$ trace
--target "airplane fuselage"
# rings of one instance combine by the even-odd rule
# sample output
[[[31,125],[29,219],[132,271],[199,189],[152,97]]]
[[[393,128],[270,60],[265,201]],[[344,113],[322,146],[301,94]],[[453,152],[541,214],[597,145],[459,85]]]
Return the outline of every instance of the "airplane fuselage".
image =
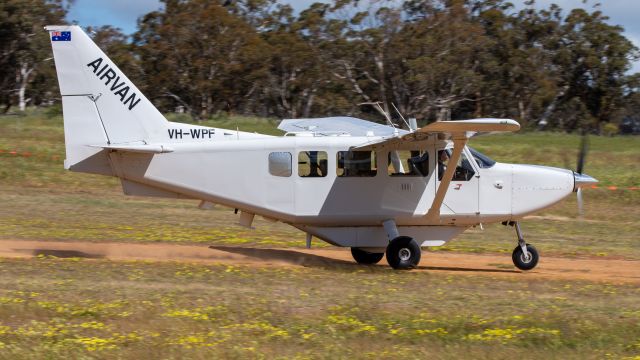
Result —
[[[568,170],[534,166],[497,163],[487,168],[481,168],[467,148],[463,151],[474,174],[451,182],[436,221],[425,216],[431,207],[439,183],[437,153],[451,145],[434,137],[408,145],[405,149],[381,149],[372,151],[370,172],[347,177],[340,165],[340,155],[348,152],[351,147],[371,141],[368,137],[334,136],[314,136],[310,133],[296,136],[268,137],[241,140],[229,139],[216,141],[178,142],[170,144],[174,152],[159,154],[110,152],[110,162],[120,177],[132,188],[130,182],[164,190],[169,194],[205,200],[290,224],[337,245],[350,246],[354,243],[341,233],[368,233],[372,247],[382,246],[386,238],[379,224],[388,219],[395,219],[397,226],[427,240],[448,240],[449,235],[428,236],[423,233],[446,230],[453,236],[470,226],[482,223],[510,221],[554,204],[573,192],[573,173]],[[394,167],[392,154],[403,150],[426,153],[425,174],[398,174]],[[309,152],[326,162],[313,177],[309,175]],[[273,174],[274,156],[279,159],[278,165],[286,164],[283,172]]]

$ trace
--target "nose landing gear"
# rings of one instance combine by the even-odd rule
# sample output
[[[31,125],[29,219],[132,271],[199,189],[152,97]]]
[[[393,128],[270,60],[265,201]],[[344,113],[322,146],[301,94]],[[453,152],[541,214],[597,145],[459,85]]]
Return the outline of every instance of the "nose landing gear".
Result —
[[[539,260],[539,255],[536,249],[531,245],[526,243],[523,237],[519,222],[511,222],[508,224],[515,227],[518,238],[518,246],[514,250],[512,254],[512,259],[514,264],[518,269],[523,270],[530,270],[536,267]]]

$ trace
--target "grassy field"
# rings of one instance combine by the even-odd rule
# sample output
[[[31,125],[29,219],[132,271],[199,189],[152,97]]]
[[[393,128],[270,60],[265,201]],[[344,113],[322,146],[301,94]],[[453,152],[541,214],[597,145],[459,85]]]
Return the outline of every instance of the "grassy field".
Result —
[[[630,286],[527,279],[511,280],[483,275],[446,275],[442,273],[395,272],[387,269],[340,265],[330,268],[270,268],[146,262],[121,262],[40,257],[32,260],[1,260],[0,265],[0,357],[15,359],[52,358],[173,358],[177,359],[246,358],[327,358],[423,358],[457,359],[469,357],[499,359],[528,358],[593,359],[616,358],[638,358],[640,354],[640,289]]]
[[[640,359],[640,287],[629,285],[536,279],[535,273],[509,279],[487,274],[449,274],[445,272],[395,272],[386,268],[338,265],[331,267],[256,267],[144,261],[133,262],[75,258],[61,259],[42,256],[30,259],[0,259],[0,358],[256,358],[477,358],[510,359],[515,358]],[[0,116],[0,226],[0,239],[193,243],[255,247],[304,247],[304,234],[290,227],[257,219],[253,231],[236,226],[237,218],[231,209],[198,210],[197,202],[125,197],[116,179],[63,171],[64,141],[61,117],[34,112],[24,116]],[[525,221],[523,227],[529,242],[535,244],[542,255],[640,259],[639,241],[640,191],[600,189],[585,190],[586,218],[578,220],[574,197]],[[531,133],[480,137],[471,141],[473,146],[500,161],[574,167],[579,137],[565,134]],[[640,137],[593,138],[585,172],[599,179],[604,186],[632,187],[640,185]],[[502,253],[508,258],[516,240],[512,228],[495,225],[470,230],[438,251]],[[276,133],[274,121],[233,117],[204,124],[243,130]]]

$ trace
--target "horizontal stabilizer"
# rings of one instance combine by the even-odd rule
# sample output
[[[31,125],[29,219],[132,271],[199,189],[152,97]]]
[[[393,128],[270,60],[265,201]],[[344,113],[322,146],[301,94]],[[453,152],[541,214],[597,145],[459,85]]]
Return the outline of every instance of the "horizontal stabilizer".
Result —
[[[93,147],[99,147],[104,149],[122,151],[128,152],[147,153],[157,154],[161,153],[165,153],[174,152],[173,148],[166,145],[148,144],[133,144],[129,145],[125,144],[119,145],[90,145]]]

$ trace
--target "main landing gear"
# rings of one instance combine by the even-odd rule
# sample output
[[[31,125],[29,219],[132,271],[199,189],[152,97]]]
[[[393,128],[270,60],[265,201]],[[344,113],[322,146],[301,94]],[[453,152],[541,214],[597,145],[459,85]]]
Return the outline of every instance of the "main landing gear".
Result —
[[[507,224],[515,227],[518,240],[518,246],[514,250],[512,254],[512,259],[514,264],[518,269],[523,270],[530,270],[536,267],[539,260],[539,255],[536,249],[531,245],[526,243],[523,237],[519,222],[510,222]]]
[[[406,236],[398,236],[390,241],[386,249],[386,259],[390,266],[395,269],[411,269],[417,267],[421,257],[421,250],[419,245],[413,238]],[[351,252],[354,259],[357,263],[367,265],[377,264],[385,255],[385,253],[369,252],[359,248],[352,247]]]
[[[376,264],[384,257],[385,253],[375,253],[369,252],[359,248],[352,247],[351,250],[352,255],[355,261],[360,264],[369,265]]]
[[[390,219],[383,222],[383,226],[389,240],[385,253],[372,253],[359,248],[351,247],[352,257],[360,264],[374,264],[380,261],[385,254],[388,264],[394,269],[412,269],[418,266],[421,256],[421,249],[418,243],[412,238],[408,236],[402,236],[400,235],[394,220]]]
[[[386,255],[387,261],[392,268],[397,269],[412,269],[418,266],[418,264],[421,258],[421,248],[413,238],[406,236],[398,236],[391,240],[386,249]]]
[[[421,249],[418,243],[411,237],[400,235],[394,220],[390,219],[383,222],[383,226],[389,240],[386,250],[386,258],[389,265],[394,269],[412,269],[418,266],[418,264],[421,258]]]

